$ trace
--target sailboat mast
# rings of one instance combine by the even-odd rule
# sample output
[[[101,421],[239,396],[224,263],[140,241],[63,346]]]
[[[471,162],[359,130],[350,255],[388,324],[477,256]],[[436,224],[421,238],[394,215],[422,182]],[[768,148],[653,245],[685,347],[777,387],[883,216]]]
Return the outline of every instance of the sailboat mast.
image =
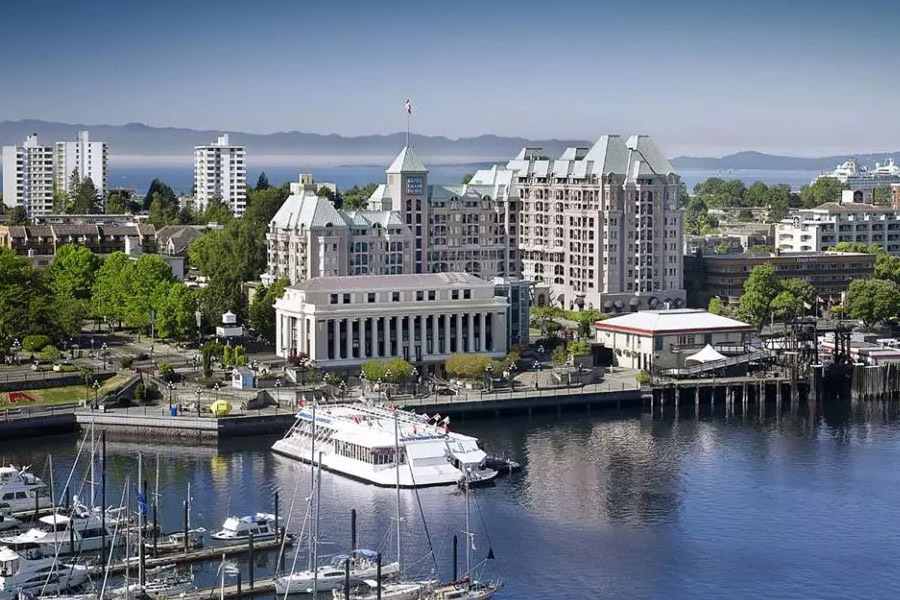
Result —
[[[311,468],[310,494],[311,502],[313,493],[316,491],[316,457],[315,453],[317,429],[316,412],[316,404],[315,397],[313,397],[312,404],[311,444],[310,466]],[[312,571],[316,566],[311,534],[310,539],[310,546],[308,554],[308,570]],[[315,506],[316,518],[318,517],[318,506]]]
[[[140,557],[141,548],[143,544],[143,534],[144,522],[141,498],[143,491],[142,487],[143,483],[143,467],[142,454],[140,451],[138,454],[138,515],[138,553]],[[138,565],[138,581],[143,582],[144,577],[143,566],[139,560]],[[146,497],[143,502],[146,506]]]
[[[90,475],[91,482],[90,485],[90,506],[92,510],[95,506],[96,463],[96,442],[93,417],[92,415],[91,430]]]
[[[395,409],[394,417],[395,441],[395,465],[396,497],[396,536],[398,572],[402,574],[402,568],[401,557],[402,553],[401,548],[401,518],[400,495],[400,469],[401,459],[399,443],[399,423],[398,416]]]
[[[466,522],[466,577],[471,578],[470,572],[471,568],[471,552],[473,541],[470,524],[469,487],[469,475],[468,470],[466,468],[465,479]]]
[[[188,510],[187,511],[187,526],[189,532],[191,528],[190,522],[192,497],[191,496],[191,484],[189,480],[187,486],[187,497],[186,501]]]
[[[319,461],[317,472],[316,485],[316,497],[314,534],[313,557],[313,569],[312,567],[313,579],[312,596],[314,599],[318,597],[318,541],[319,533],[320,511],[321,489],[321,467],[322,453],[320,452],[318,457]],[[347,592],[349,598],[349,590]]]

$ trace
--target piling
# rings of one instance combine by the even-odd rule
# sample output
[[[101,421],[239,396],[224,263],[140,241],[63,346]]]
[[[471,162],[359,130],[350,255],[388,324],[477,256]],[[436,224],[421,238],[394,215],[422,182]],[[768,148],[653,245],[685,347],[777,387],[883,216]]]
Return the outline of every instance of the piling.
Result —
[[[454,582],[458,580],[458,536],[454,533],[453,540],[453,580]]]
[[[248,543],[249,567],[249,586],[251,590],[254,588],[254,537],[253,533],[250,533]],[[277,534],[276,537],[277,540]]]
[[[183,503],[183,521],[184,543],[184,552],[186,556],[189,551],[188,524],[188,503],[186,499]]]
[[[382,579],[382,556],[379,551],[376,558],[377,562],[376,567],[376,580],[379,584],[376,589],[376,600],[382,600],[382,587],[380,583]]]
[[[352,551],[357,548],[357,515],[355,507],[354,509],[351,509],[351,541],[350,550]]]

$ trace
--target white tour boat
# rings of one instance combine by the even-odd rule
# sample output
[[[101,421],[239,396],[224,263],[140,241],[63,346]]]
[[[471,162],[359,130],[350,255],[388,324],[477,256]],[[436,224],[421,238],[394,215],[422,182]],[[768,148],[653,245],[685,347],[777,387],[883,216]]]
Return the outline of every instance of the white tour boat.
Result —
[[[258,513],[242,517],[233,516],[226,519],[221,530],[210,535],[212,539],[222,543],[235,544],[247,542],[252,534],[255,541],[261,541],[275,538],[277,531],[274,514],[266,513]]]
[[[350,560],[350,578],[351,584],[357,584],[365,580],[374,579],[377,575],[377,553],[370,550],[360,549],[348,554],[335,555],[331,560],[329,565],[319,567],[316,573],[307,570],[295,572],[276,579],[275,584],[276,590],[279,595],[309,593],[313,590],[314,580],[317,591],[326,591],[333,590],[344,585],[346,576],[345,569],[345,562]],[[382,577],[392,576],[398,574],[400,565],[396,562],[382,565],[381,573]]]
[[[298,413],[296,422],[283,438],[272,446],[274,452],[309,463],[317,462],[320,455],[323,468],[380,486],[391,487],[398,485],[405,488],[457,484],[469,473],[483,483],[497,475],[497,471],[484,467],[486,453],[480,449],[477,438],[449,431],[448,418],[441,421],[408,411],[392,409],[366,402],[356,404],[307,406]],[[395,459],[395,438],[399,438],[399,467]]]
[[[81,585],[88,579],[87,567],[80,565],[71,565],[59,563],[55,558],[36,557],[36,553],[17,552],[0,545],[0,600],[13,600],[21,594],[41,597],[45,595],[57,594]]]
[[[58,511],[40,518],[37,526],[17,535],[0,538],[0,543],[5,544],[17,549],[30,548],[37,548],[46,555],[51,556],[56,555],[57,551],[61,555],[99,550],[102,546],[104,535],[103,523],[99,515],[76,502],[70,516]],[[115,525],[107,518],[105,539],[107,547],[113,544]],[[73,530],[70,534],[70,526]]]
[[[46,508],[51,506],[51,499],[49,495],[49,488],[37,477],[23,469],[11,466],[7,467],[0,467],[0,503],[6,504],[12,512],[29,511],[37,508]]]

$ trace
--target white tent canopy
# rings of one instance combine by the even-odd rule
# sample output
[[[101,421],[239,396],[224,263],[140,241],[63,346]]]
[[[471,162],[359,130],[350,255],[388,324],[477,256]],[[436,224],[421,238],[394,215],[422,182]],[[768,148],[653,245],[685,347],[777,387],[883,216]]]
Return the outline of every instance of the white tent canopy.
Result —
[[[724,359],[727,357],[717,351],[708,343],[703,349],[690,356],[686,357],[685,362],[686,363],[691,361],[703,364]]]

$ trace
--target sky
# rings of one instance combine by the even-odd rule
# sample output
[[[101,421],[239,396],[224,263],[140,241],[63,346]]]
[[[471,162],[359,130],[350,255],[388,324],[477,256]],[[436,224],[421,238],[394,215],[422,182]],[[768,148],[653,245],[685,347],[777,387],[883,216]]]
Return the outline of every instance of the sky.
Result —
[[[264,133],[289,130],[355,135],[403,131],[407,97],[413,104],[412,130],[418,133],[456,137],[492,134],[540,138],[592,139],[604,133],[644,133],[653,136],[666,155],[719,155],[744,149],[803,156],[900,150],[900,3],[869,0],[848,2],[793,0],[544,1],[244,0],[0,0],[0,120],[37,119],[86,124],[141,124]]]

